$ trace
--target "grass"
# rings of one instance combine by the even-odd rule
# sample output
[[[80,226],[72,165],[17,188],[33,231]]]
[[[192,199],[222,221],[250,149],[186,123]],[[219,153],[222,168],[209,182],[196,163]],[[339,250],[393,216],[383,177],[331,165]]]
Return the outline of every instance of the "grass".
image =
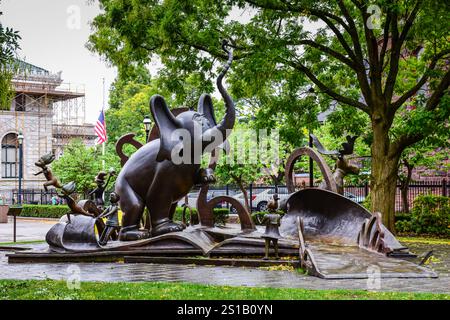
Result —
[[[144,300],[205,300],[209,299],[214,300],[252,299],[257,300],[353,300],[393,299],[398,300],[450,300],[450,295],[443,294],[423,293],[377,292],[372,292],[360,290],[320,290],[269,288],[239,287],[202,285],[183,283],[159,283],[155,282],[135,283],[118,282],[114,283],[90,282],[82,282],[79,289],[68,289],[66,282],[50,280],[0,280],[0,299],[11,300],[74,300],[78,299],[87,300],[125,300],[129,299]]]
[[[416,243],[431,244],[446,245],[450,245],[450,239],[446,238],[442,238],[424,237],[416,236],[418,237],[413,237],[397,236],[399,237],[395,237],[401,242],[408,243]]]
[[[15,245],[28,244],[43,243],[46,241],[44,240],[29,240],[31,241],[26,241],[8,242],[0,242],[0,246],[9,245]]]

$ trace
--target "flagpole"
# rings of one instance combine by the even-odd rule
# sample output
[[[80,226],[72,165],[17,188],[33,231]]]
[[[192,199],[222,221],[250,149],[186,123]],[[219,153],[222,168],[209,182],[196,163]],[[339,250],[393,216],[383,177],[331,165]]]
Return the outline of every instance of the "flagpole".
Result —
[[[102,143],[102,169],[104,172],[105,168],[105,158],[104,160],[105,154],[105,147],[106,141]],[[103,102],[102,109],[103,115],[104,117],[105,100],[105,79],[103,76]],[[106,127],[106,120],[104,120],[105,125]]]

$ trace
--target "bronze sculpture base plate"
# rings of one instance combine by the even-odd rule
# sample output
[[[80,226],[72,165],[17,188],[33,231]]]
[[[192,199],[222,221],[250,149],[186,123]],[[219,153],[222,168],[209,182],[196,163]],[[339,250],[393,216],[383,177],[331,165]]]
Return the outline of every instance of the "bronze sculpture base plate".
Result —
[[[370,277],[389,278],[437,278],[438,276],[435,272],[425,267],[420,266],[412,262],[405,259],[392,258],[379,253],[372,252],[355,246],[347,246],[327,244],[316,242],[309,242],[308,247],[314,257],[316,265],[316,276],[326,279],[366,279]]]
[[[73,216],[70,225],[63,221],[53,227],[47,235],[47,241],[50,245],[48,251],[23,251],[8,255],[9,263],[62,262],[103,262],[107,261],[191,264],[263,266],[271,263],[278,264],[300,265],[310,274],[326,279],[357,279],[374,277],[387,278],[433,278],[438,276],[433,271],[409,261],[400,259],[401,257],[412,258],[407,249],[389,232],[382,226],[378,229],[368,229],[365,235],[372,239],[378,239],[372,235],[375,231],[383,233],[383,241],[389,252],[377,252],[368,247],[360,246],[358,239],[364,222],[370,226],[372,215],[362,207],[341,196],[331,192],[317,189],[306,189],[290,195],[289,209],[282,221],[280,230],[282,238],[278,242],[280,255],[287,258],[268,262],[262,259],[265,253],[264,228],[259,226],[254,230],[242,230],[240,224],[228,224],[222,227],[191,226],[180,232],[169,233],[152,238],[126,242],[111,241],[105,246],[100,246],[97,241],[98,237],[95,231],[95,219],[83,216]],[[299,220],[303,221],[301,231],[303,242],[299,239]],[[298,264],[291,262],[297,260]]]

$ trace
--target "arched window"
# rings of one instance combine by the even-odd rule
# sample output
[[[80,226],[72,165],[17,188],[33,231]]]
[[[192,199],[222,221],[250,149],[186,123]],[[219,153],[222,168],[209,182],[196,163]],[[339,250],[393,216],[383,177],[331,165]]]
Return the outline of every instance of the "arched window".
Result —
[[[17,178],[18,176],[19,166],[18,161],[19,163],[18,148],[18,138],[17,140],[18,135],[14,133],[10,133],[3,137],[1,144],[1,178]]]

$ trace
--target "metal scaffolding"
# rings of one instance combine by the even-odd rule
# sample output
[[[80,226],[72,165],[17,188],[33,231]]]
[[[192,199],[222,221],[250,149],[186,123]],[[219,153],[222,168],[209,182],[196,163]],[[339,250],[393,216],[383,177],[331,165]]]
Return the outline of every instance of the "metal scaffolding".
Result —
[[[61,72],[55,74],[26,62],[20,61],[18,70],[13,79],[13,83],[15,94],[12,106],[10,111],[16,111],[16,128],[19,130],[24,124],[24,118],[26,113],[37,113],[38,117],[38,128],[42,125],[51,125],[53,140],[52,142],[54,154],[59,155],[62,150],[62,146],[68,142],[72,137],[82,137],[91,134],[84,125],[86,115],[84,86],[64,83],[61,77]],[[39,152],[47,149],[47,139],[41,138],[41,131],[38,130]]]

